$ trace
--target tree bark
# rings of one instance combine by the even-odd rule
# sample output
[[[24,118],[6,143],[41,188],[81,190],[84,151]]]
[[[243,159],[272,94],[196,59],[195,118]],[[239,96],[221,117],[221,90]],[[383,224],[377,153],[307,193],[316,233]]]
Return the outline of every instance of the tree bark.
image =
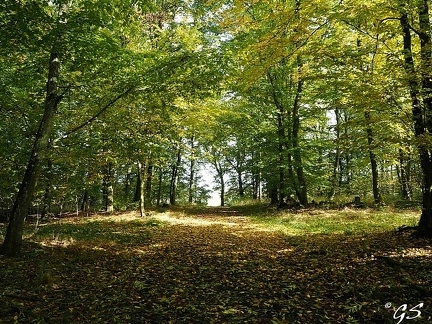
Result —
[[[103,187],[104,203],[105,211],[111,213],[114,211],[114,204],[113,206],[114,201],[113,178],[113,168],[112,163],[108,163],[105,167],[103,181]]]
[[[374,199],[375,204],[379,205],[383,203],[383,202],[379,187],[379,178],[377,161],[376,156],[373,150],[373,146],[374,142],[373,132],[371,126],[371,118],[370,113],[367,109],[364,113],[366,124],[366,129],[368,145],[368,149],[371,167],[372,177],[372,188]]]
[[[52,168],[53,164],[51,159],[48,159],[47,164],[47,168],[46,175],[47,173],[46,179],[47,181],[44,194],[43,203],[43,208],[42,208],[40,220],[43,220],[46,216],[50,210],[51,206],[51,185],[52,187],[51,180],[51,176]]]
[[[190,160],[190,165],[189,184],[189,194],[188,201],[191,205],[193,202],[195,187],[195,155],[194,157],[195,140],[193,136],[192,135],[191,142],[191,148],[192,154]]]
[[[80,210],[83,212],[88,213],[89,209],[89,193],[88,189],[85,189],[83,195],[82,202]]]
[[[401,191],[401,195],[404,200],[408,200],[411,199],[411,192],[409,184],[409,171],[407,170],[409,166],[407,165],[404,154],[402,150],[403,149],[399,149],[399,164],[398,173]]]
[[[138,178],[141,180],[137,183],[137,189],[139,205],[140,216],[144,218],[145,212],[145,181],[143,181],[144,177],[144,174],[145,166],[143,166],[141,162],[138,162],[137,167]]]
[[[428,137],[432,132],[432,77],[431,73],[432,65],[432,52],[431,29],[428,0],[423,0],[419,2],[418,12],[419,10],[419,30],[421,61],[420,67],[421,69],[421,96],[423,99],[423,113],[424,119],[422,119],[424,124],[421,135],[417,136],[418,142],[428,142]],[[431,148],[425,143],[420,143],[423,152],[420,156],[423,174],[423,208],[421,217],[419,223],[419,234],[426,236],[432,236],[432,198],[431,194],[432,180],[432,165]],[[415,119],[420,121],[420,116]]]
[[[276,89],[276,76],[272,76],[270,72],[267,75],[270,82],[272,89],[272,98],[276,108],[277,108],[277,120],[278,142],[278,153],[279,161],[278,172],[279,176],[278,187],[278,198],[279,206],[282,207],[285,202],[286,189],[285,178],[285,172],[284,149],[283,149],[286,144],[286,138],[284,122],[284,117],[285,111],[284,107],[282,103],[279,99]]]
[[[299,142],[300,120],[299,112],[300,106],[300,100],[302,95],[304,82],[300,76],[297,82],[297,87],[293,107],[293,112],[292,116],[293,120],[292,129],[292,135],[293,157],[296,172],[298,183],[298,187],[296,191],[297,196],[301,205],[308,205],[307,186],[303,168],[301,153]],[[297,61],[298,71],[301,75],[302,69],[302,64],[301,59],[302,58],[298,57]]]
[[[224,205],[225,207],[225,186],[224,173],[225,175],[224,169],[222,166],[222,164],[215,159],[213,162],[213,164],[216,170],[217,175],[219,179],[220,185],[220,198],[222,208]]]
[[[243,175],[241,169],[237,169],[238,187],[238,191],[240,198],[243,198],[245,194],[244,184],[243,179]]]
[[[150,206],[152,205],[152,192],[153,174],[153,170],[154,168],[151,159],[152,158],[148,159],[148,165],[146,169],[146,175],[145,194],[145,198],[147,202],[147,205]]]
[[[33,197],[35,186],[41,170],[41,162],[45,159],[49,146],[49,139],[52,133],[55,115],[58,105],[62,99],[62,96],[58,94],[58,86],[60,63],[57,53],[50,53],[48,77],[43,117],[41,121],[35,138],[30,157],[23,180],[21,184],[13,206],[12,213],[3,244],[0,250],[2,254],[10,256],[15,256],[19,254],[22,246],[22,238],[24,222]]]
[[[417,142],[422,172],[422,212],[418,226],[418,234],[422,236],[432,236],[432,199],[431,195],[432,177],[432,161],[429,148],[427,146],[427,141],[426,137],[432,130],[431,124],[432,115],[432,98],[426,98],[421,101],[421,88],[423,91],[423,95],[431,92],[432,86],[431,78],[428,72],[424,69],[430,66],[431,54],[430,22],[428,14],[429,10],[427,0],[422,0],[419,5],[420,23],[419,27],[420,29],[419,35],[421,42],[421,81],[417,82],[417,73],[412,52],[412,39],[408,15],[407,13],[402,13],[400,20],[403,34],[404,54],[404,66],[407,76],[412,104],[412,111],[414,123],[414,131]]]
[[[134,202],[138,202],[140,201],[141,189],[141,185],[143,181],[142,179],[141,168],[140,163],[142,162],[138,162],[137,175],[137,179],[135,187],[134,200]]]
[[[131,169],[129,166],[127,173],[125,181],[124,193],[126,201],[129,202],[130,191],[131,181]]]
[[[158,186],[156,201],[156,205],[159,206],[160,206],[162,198],[162,194],[163,176],[163,172],[162,168],[159,168]]]
[[[176,204],[177,188],[179,176],[179,171],[181,163],[181,153],[180,144],[177,150],[177,156],[175,164],[173,165],[172,172],[170,187],[170,202],[171,206]]]
[[[336,188],[338,184],[338,172],[340,164],[340,113],[338,108],[335,108],[336,122],[335,130],[336,134],[336,142],[335,140],[336,147],[335,158],[333,162],[333,171],[331,181],[331,186],[330,191],[328,197],[329,200],[333,200],[336,192]]]

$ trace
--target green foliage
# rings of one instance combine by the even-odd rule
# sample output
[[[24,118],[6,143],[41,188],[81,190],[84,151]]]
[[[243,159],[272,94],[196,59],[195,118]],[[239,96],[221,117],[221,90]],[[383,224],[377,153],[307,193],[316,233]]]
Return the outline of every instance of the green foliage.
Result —
[[[226,202],[265,199],[277,193],[289,204],[295,204],[301,190],[306,187],[308,196],[317,201],[360,195],[368,200],[372,191],[371,153],[377,164],[379,188],[388,201],[399,200],[404,183],[408,189],[403,199],[416,197],[421,189],[422,173],[415,146],[429,144],[427,136],[413,138],[409,80],[403,68],[402,38],[398,18],[405,11],[416,25],[419,18],[413,3],[399,8],[380,0],[340,2],[331,0],[278,2],[274,1],[231,2],[201,1],[129,1],[81,0],[69,3],[58,1],[10,1],[0,4],[0,70],[0,207],[6,212],[11,209],[16,191],[26,168],[29,151],[40,121],[45,98],[47,60],[51,52],[56,52],[61,60],[60,87],[62,97],[56,117],[49,156],[44,165],[34,198],[32,213],[41,210],[54,213],[79,209],[88,202],[88,211],[97,211],[106,207],[108,186],[113,188],[115,210],[137,209],[138,162],[145,166],[143,173],[146,205],[162,204],[168,201],[176,182],[177,202],[188,204],[192,186],[194,203],[205,204],[209,190],[196,173],[192,185],[189,178],[206,163],[210,163],[216,171],[215,185],[226,192]],[[416,62],[421,59],[421,44],[415,37],[412,51]],[[172,181],[179,151],[181,158],[176,180]]]

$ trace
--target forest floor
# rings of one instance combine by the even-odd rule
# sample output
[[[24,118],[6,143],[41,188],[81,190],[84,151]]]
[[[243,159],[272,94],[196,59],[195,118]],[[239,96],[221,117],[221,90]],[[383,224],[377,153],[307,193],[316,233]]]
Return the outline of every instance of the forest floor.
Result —
[[[265,220],[274,217],[273,212],[251,218],[251,209],[229,208],[207,208],[169,211],[144,219],[133,213],[110,216],[77,217],[53,220],[43,224],[28,224],[22,257],[18,258],[0,257],[0,322],[9,323],[403,323],[432,323],[432,249],[430,240],[412,238],[409,231],[385,230],[366,231],[290,232],[290,226],[300,228],[301,223],[295,214],[284,215],[287,232],[276,226],[268,226]],[[337,212],[339,223],[345,226],[361,216],[358,211],[348,210],[343,213]],[[306,219],[330,217],[323,212],[307,211],[300,215]],[[4,230],[4,224],[0,229],[0,235]]]

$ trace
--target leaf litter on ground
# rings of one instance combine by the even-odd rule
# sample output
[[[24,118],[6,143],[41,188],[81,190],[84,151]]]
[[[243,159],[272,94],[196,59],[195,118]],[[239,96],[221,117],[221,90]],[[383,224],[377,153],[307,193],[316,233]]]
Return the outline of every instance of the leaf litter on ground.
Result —
[[[340,232],[316,231],[311,234],[282,231],[280,227],[269,226],[238,208],[187,209],[152,215],[151,220],[138,218],[135,214],[86,218],[72,218],[45,224],[36,232],[27,237],[22,258],[6,258],[0,255],[0,322],[37,323],[297,323],[395,323],[395,313],[400,306],[406,304],[408,309],[422,303],[421,316],[415,320],[425,323],[432,320],[431,262],[432,250],[431,241],[411,237],[409,231]],[[337,216],[349,222],[355,212]],[[312,213],[301,217],[321,217]],[[276,217],[289,218],[293,216],[284,214]],[[267,213],[264,218],[275,217],[272,213]],[[281,223],[288,228],[291,222]]]

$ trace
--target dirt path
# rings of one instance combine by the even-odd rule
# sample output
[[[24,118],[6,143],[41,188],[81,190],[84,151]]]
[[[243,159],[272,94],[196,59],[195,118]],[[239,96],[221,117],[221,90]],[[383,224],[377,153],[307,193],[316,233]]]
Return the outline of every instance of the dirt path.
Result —
[[[312,323],[347,322],[394,323],[392,309],[385,309],[384,304],[391,302],[396,305],[404,303],[398,294],[405,289],[407,281],[416,279],[415,273],[404,273],[404,277],[400,277],[400,267],[389,267],[380,259],[376,259],[373,254],[385,253],[386,249],[392,249],[399,238],[374,236],[366,237],[324,236],[290,237],[259,227],[240,211],[232,208],[209,208],[178,216],[169,215],[161,216],[159,220],[168,221],[172,226],[166,227],[155,235],[146,255],[150,255],[154,266],[147,270],[146,287],[148,282],[159,282],[159,288],[150,285],[142,291],[143,295],[153,295],[160,296],[157,302],[149,300],[143,312],[135,315],[142,319],[150,317],[150,322],[164,321],[168,317],[176,323],[180,317],[184,322],[203,323]],[[419,301],[425,297],[423,288],[419,288],[410,298]],[[385,281],[394,283],[386,286]]]
[[[276,256],[284,252],[287,245],[285,241],[286,237],[279,233],[265,230],[253,224],[250,219],[239,211],[231,208],[216,208],[212,207],[198,212],[192,215],[188,214],[183,217],[175,216],[168,214],[154,217],[157,219],[171,224],[172,226],[166,227],[152,238],[154,245],[149,248],[163,249],[174,255],[178,254],[196,259],[196,262],[200,262],[200,257],[207,257],[221,255],[234,257],[236,260],[244,256],[246,257],[251,254],[255,256],[260,255],[267,258]]]

